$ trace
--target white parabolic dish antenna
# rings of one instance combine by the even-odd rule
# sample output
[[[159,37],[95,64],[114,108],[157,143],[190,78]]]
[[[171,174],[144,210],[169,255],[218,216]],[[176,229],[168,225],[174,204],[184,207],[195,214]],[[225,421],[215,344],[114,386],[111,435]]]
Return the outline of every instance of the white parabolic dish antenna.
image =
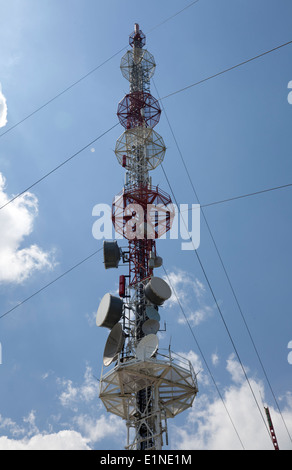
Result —
[[[159,343],[158,338],[155,334],[149,334],[141,339],[136,349],[136,355],[137,359],[143,361],[150,358],[151,357],[155,354],[158,348]]]
[[[103,363],[105,366],[109,366],[112,362],[118,358],[118,353],[122,350],[124,343],[125,336],[120,323],[117,323],[113,328],[110,333],[105,346],[103,358]]]
[[[112,329],[115,324],[119,321],[122,315],[123,301],[119,298],[112,295],[108,293],[104,295],[101,301],[97,312],[96,321],[96,325],[99,327],[104,327]]]
[[[160,321],[160,315],[156,309],[152,306],[146,306],[146,314],[149,319],[154,320]]]
[[[114,268],[118,268],[118,266],[121,256],[120,250],[118,246],[117,241],[104,241],[103,244],[103,250],[105,269]]]
[[[158,305],[162,305],[164,302],[170,298],[172,294],[171,290],[169,286],[163,279],[156,277],[152,277],[148,284],[145,287],[145,294],[148,299],[149,300],[154,304]]]
[[[154,334],[156,334],[158,331],[160,327],[160,325],[158,321],[154,319],[149,319],[145,321],[142,326],[142,330],[145,335]]]

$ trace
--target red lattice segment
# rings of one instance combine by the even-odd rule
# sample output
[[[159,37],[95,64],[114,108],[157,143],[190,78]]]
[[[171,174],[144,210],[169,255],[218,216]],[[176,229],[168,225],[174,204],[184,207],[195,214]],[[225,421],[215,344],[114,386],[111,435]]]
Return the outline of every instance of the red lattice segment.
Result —
[[[129,37],[129,43],[131,47],[136,47],[141,48],[145,46],[146,42],[146,37],[144,33],[139,29],[139,25],[137,23],[135,26],[135,30]]]
[[[151,94],[142,91],[138,91],[126,95],[121,101],[118,106],[117,115],[122,126],[127,129],[134,128],[140,126],[142,126],[154,128],[160,120],[161,110],[159,103]]]
[[[175,209],[169,195],[157,187],[142,186],[135,186],[119,194],[113,202],[112,211],[112,219],[116,232],[122,235],[129,240],[153,240],[160,237],[170,229],[175,215]]]

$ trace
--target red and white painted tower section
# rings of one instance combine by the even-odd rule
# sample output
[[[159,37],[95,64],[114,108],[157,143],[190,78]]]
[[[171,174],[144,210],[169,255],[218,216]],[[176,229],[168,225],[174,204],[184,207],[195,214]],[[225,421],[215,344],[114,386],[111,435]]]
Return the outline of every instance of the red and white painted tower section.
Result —
[[[274,448],[274,450],[279,450],[279,447],[275,431],[273,423],[271,417],[270,412],[268,407],[264,407],[268,423],[271,437]]]
[[[104,263],[106,269],[117,268],[122,259],[122,269],[127,268],[127,272],[119,277],[119,296],[105,294],[98,308],[96,320],[97,326],[107,328],[110,332],[105,346],[100,384],[100,398],[108,411],[124,419],[127,427],[127,449],[142,450],[160,450],[167,441],[167,421],[191,406],[198,391],[196,377],[191,363],[171,351],[159,349],[160,309],[172,294],[169,285],[153,273],[161,267],[163,262],[156,249],[156,240],[170,229],[175,213],[170,196],[153,183],[150,173],[163,161],[166,149],[163,139],[154,129],[160,120],[161,110],[158,102],[150,93],[150,81],[156,66],[154,58],[145,48],[146,38],[136,23],[135,30],[130,36],[130,49],[121,59],[121,72],[130,84],[129,93],[119,102],[117,114],[124,131],[117,141],[115,151],[117,159],[125,171],[125,184],[121,192],[114,199],[112,207],[112,219],[115,231],[127,240],[127,248],[119,248],[117,241],[104,241]]]

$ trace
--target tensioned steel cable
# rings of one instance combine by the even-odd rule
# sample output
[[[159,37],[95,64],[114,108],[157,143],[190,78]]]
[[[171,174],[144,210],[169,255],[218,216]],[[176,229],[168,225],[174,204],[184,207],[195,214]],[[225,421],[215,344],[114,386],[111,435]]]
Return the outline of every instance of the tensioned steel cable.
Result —
[[[174,18],[192,6],[200,1],[201,0],[196,0],[194,1],[188,5],[171,16],[167,18],[167,19],[161,22],[157,25],[152,28],[146,33],[147,35],[170,20]]]
[[[128,47],[128,45],[126,45],[107,59],[84,75],[57,94],[42,105],[37,108],[22,119],[10,127],[0,134],[0,138],[2,137],[11,131],[30,118],[63,95],[84,80],[95,72],[118,55]],[[180,14],[186,10],[200,1],[201,0],[195,0],[185,7],[174,14],[170,16],[160,23],[149,30],[147,34],[151,33],[151,32],[164,24]]]
[[[265,427],[268,433],[270,439],[272,440],[269,429],[258,402],[244,367],[237,349],[230,331],[224,317],[218,301],[210,282],[203,264],[190,236],[190,240],[193,245],[193,250],[196,256],[210,291],[225,328],[237,358],[251,392],[262,419]],[[163,166],[163,164],[161,164],[162,169],[168,184],[174,200],[177,206],[179,212],[180,214],[180,209],[175,196],[173,190]],[[184,219],[183,220],[187,233],[189,233],[186,225]]]
[[[250,193],[245,194],[237,196],[234,196],[226,199],[220,200],[205,204],[203,204],[199,207],[203,208],[208,207],[215,205],[222,204],[228,202],[245,198],[250,197],[261,194],[286,188],[291,187],[292,183],[287,184],[275,187],[268,188]]]
[[[234,196],[229,198],[219,200],[204,204],[200,204],[198,208],[198,210],[203,208],[212,206],[216,205],[225,204],[225,203],[238,200],[266,193],[283,189],[290,187],[292,187],[292,183],[289,183],[284,185],[268,188],[250,193],[242,194],[238,196]],[[189,208],[187,209],[181,210],[182,214],[183,212],[192,211],[193,209],[194,208]]]
[[[96,138],[83,147],[68,158],[37,180],[28,187],[19,193],[8,201],[3,205],[0,207],[0,211],[2,209],[14,201],[28,191],[37,185],[42,181],[48,177],[67,163],[73,159],[81,153],[86,149],[90,147],[92,144],[96,142],[108,133],[113,129],[119,125],[119,123],[117,123],[111,127]]]
[[[205,269],[198,253],[194,246],[191,236],[190,239],[193,245],[194,251],[210,291],[227,333],[236,355],[244,375],[254,399],[270,439],[271,437],[268,426],[258,403],[257,399],[255,395],[244,367],[237,349],[230,331],[224,317],[216,297],[213,289],[210,282]],[[179,212],[180,214],[180,209],[178,203],[167,175],[164,168],[163,164],[161,164],[162,169],[165,177],[169,186],[171,192],[177,206]],[[188,229],[183,218],[184,226],[188,234]],[[158,91],[154,83],[158,97],[159,95]]]
[[[0,134],[0,138],[9,132],[34,115],[78,84],[92,74],[97,70],[119,54],[129,46],[125,46],[103,62],[93,69],[59,93],[42,105],[29,114],[21,120]],[[163,100],[186,90],[210,80],[230,71],[266,55],[288,45],[292,44],[292,40],[282,44],[262,53],[255,56],[240,63],[230,67],[210,76],[203,79],[173,92],[159,99]],[[158,25],[152,28],[149,32],[152,31],[184,11],[199,1],[197,0],[175,14],[165,20]]]
[[[257,56],[253,57],[253,58],[243,62],[210,77],[201,81],[183,88],[177,91],[162,98],[163,99],[167,98],[167,97],[185,90],[198,84],[222,74],[233,69],[249,62],[263,56],[264,55],[274,51],[291,43],[292,41],[289,42],[284,44],[277,47]],[[50,173],[46,175],[31,186],[27,190],[23,191],[20,195],[16,196],[18,197],[32,187],[42,180],[58,168],[68,161],[69,159],[68,159]],[[62,94],[70,88],[81,81],[82,80],[78,80],[79,81],[67,88],[64,92],[60,93]],[[90,145],[98,139],[96,139],[93,141],[81,150],[81,151],[88,147]],[[192,2],[189,6],[193,4],[197,3],[198,0],[196,2]],[[119,50],[114,56],[121,52]],[[70,157],[70,159],[76,156],[76,153],[74,156]],[[94,72],[95,70],[100,67],[94,68]],[[86,75],[87,76],[93,72],[93,71]],[[41,109],[46,105],[44,105],[39,109]],[[184,11],[187,7],[184,9],[180,11]],[[0,136],[4,134],[4,133],[0,135]],[[107,61],[110,60],[109,58]],[[8,203],[11,202],[10,200]],[[50,102],[52,101],[51,99]]]
[[[206,81],[216,77],[233,69],[265,55],[287,45],[292,43],[291,41],[276,47],[263,53],[239,64],[209,77],[186,87],[170,94],[162,98],[159,98],[160,101],[168,97],[185,90],[189,88],[200,84]],[[75,155],[74,155],[68,159],[61,164],[43,177],[34,183],[28,188],[20,193],[11,200],[7,202],[8,203],[1,207],[0,208],[1,209],[21,195],[25,192],[33,187],[52,173],[62,166],[68,161],[72,159]],[[118,123],[79,151],[76,153],[78,154],[104,135],[119,124]],[[73,83],[68,89],[75,85]],[[190,6],[197,2],[194,2],[188,6]],[[42,109],[46,104],[39,108]],[[75,83],[80,83],[81,79],[80,80]],[[0,137],[5,134],[4,133],[0,135]],[[17,124],[13,127],[15,127],[19,124]],[[121,52],[120,50],[117,54]],[[10,131],[8,129],[6,132]],[[154,84],[156,89],[155,82]],[[36,110],[33,114],[35,114]],[[185,10],[180,10],[183,11]]]
[[[219,259],[232,293],[241,316],[254,349],[267,382],[269,388],[271,392],[284,425],[291,442],[292,442],[292,438],[282,413],[274,391],[269,379],[256,345],[242,309],[237,296],[229,275],[212,232],[203,209],[205,207],[245,197],[249,197],[258,194],[290,186],[290,184],[272,188],[268,188],[268,189],[228,199],[223,201],[219,201],[201,206],[200,206],[201,212],[205,221],[207,228],[213,243]],[[195,196],[199,204],[201,204],[196,190],[187,167],[177,140],[163,104],[162,102],[162,108],[163,110],[178,151]],[[159,97],[159,93],[153,79],[154,86]]]
[[[97,250],[82,260],[66,271],[50,282],[38,290],[28,297],[0,316],[0,319],[8,315],[25,303],[46,289],[50,286],[55,283],[81,265],[93,257],[100,252],[103,248],[101,246],[101,248]]]
[[[0,210],[7,206],[28,191],[37,185],[56,171],[66,164],[72,160],[82,152],[88,148],[94,143],[100,139],[109,132],[113,129],[119,125],[119,123],[117,123],[111,127],[103,133],[76,152],[44,175],[37,180],[28,187],[16,195],[1,206],[0,205]],[[219,200],[204,204],[200,204],[200,209],[209,206],[222,204],[231,201],[253,196],[272,191],[283,189],[292,186],[292,182],[281,186],[268,188],[254,192],[232,197],[227,199]]]
[[[219,75],[233,69],[234,68],[238,67],[243,64],[262,56],[279,48],[279,47],[283,47],[283,46],[291,43],[287,43],[283,45],[273,49],[265,53],[251,59],[235,66],[211,77],[209,79]],[[37,293],[33,294],[33,296],[42,291],[44,289],[50,285],[54,282],[55,282],[73,269],[78,266],[89,258],[89,257],[88,257],[80,263],[62,275],[43,288],[38,291]],[[184,88],[176,92],[177,93],[178,93],[197,84],[202,83],[202,81]],[[51,172],[39,180],[31,186],[27,190],[23,191],[25,192],[33,186],[53,172]],[[80,151],[77,153],[79,153],[97,140],[96,138],[94,141],[93,141],[85,147]],[[57,169],[69,160],[68,158],[67,160],[53,170],[54,171]],[[32,297],[31,295],[30,297],[20,304],[18,305],[20,305]],[[68,89],[70,88],[80,81],[80,79],[78,82],[74,82],[76,83],[68,88]],[[70,159],[77,155],[78,154],[74,154]],[[163,98],[162,99],[166,98],[174,93],[171,94]],[[193,2],[193,4],[198,2],[200,0],[195,1],[197,2]],[[115,127],[116,127],[117,123],[115,126],[113,126],[110,130]],[[65,91],[61,93],[62,95]],[[92,256],[94,255],[90,255],[90,258]],[[116,55],[121,51],[115,54]],[[42,109],[43,105],[40,109]],[[224,201],[220,201],[222,202],[226,202]],[[5,315],[8,313],[9,313],[8,311]],[[3,135],[2,133],[0,136]],[[60,95],[61,94],[57,95],[60,96]],[[105,134],[104,132],[103,136]],[[99,139],[101,137],[100,135]],[[19,197],[19,196],[20,195],[16,196]],[[217,203],[215,202],[216,203],[212,203],[215,204]],[[218,203],[220,203],[220,202],[216,202]],[[1,319],[2,317],[2,316],[0,317]],[[50,102],[52,101],[51,99]],[[108,60],[110,60],[109,58]],[[92,73],[91,71],[90,73]],[[108,132],[107,130],[106,132]],[[23,194],[22,192],[21,194]],[[243,197],[242,195],[241,197]],[[100,251],[99,249],[98,251]],[[95,252],[94,254],[96,254]],[[16,306],[15,308],[17,308]]]
[[[75,265],[64,273],[62,274],[52,281],[44,286],[40,289],[18,304],[0,316],[0,320],[1,319],[12,312],[13,311],[44,290],[56,282],[76,268],[95,255],[99,252],[101,251],[101,247],[100,249],[96,251]],[[219,396],[220,396],[223,401],[223,399],[218,389]],[[214,380],[213,378],[213,380],[216,387],[217,388],[218,388]],[[203,359],[204,357],[205,356],[201,352]],[[196,340],[199,349],[201,350]],[[209,371],[209,367],[207,366],[207,367]],[[181,305],[182,310],[183,312],[183,309]],[[187,323],[188,321],[186,317]],[[207,364],[205,360],[206,366]]]
[[[68,91],[74,87],[82,81],[104,65],[123,51],[127,46],[125,46],[125,47],[121,49],[92,70],[82,77],[70,85],[62,91],[46,102],[42,105],[37,108],[29,114],[12,126],[10,127],[0,134],[0,138],[2,137],[11,131],[30,118],[54,101],[60,97]]]
[[[213,205],[227,202],[231,200],[233,200],[244,197],[252,196],[252,195],[274,190],[284,188],[288,186],[292,186],[292,184],[288,184],[290,185],[285,185],[274,188],[272,188],[257,192],[239,196],[240,197],[235,197],[228,199],[219,201],[215,201],[215,202],[200,206],[201,207],[205,207]],[[67,272],[69,272],[73,269],[81,264],[88,259],[90,258],[88,257],[80,263],[70,270]],[[14,200],[20,196],[16,196],[16,197],[12,199],[5,204],[6,205],[13,201]],[[60,278],[64,276],[66,273],[65,273],[51,283],[49,285],[56,281]],[[33,297],[33,296],[37,294],[34,294],[24,301],[26,301]],[[7,311],[3,316],[7,315],[10,311]],[[98,252],[94,252],[90,257],[97,253]],[[46,177],[44,175],[44,177],[38,181],[40,181]],[[17,308],[17,306],[11,310],[11,311]],[[51,172],[47,174],[47,175],[51,174]],[[18,306],[22,304],[23,302],[22,303],[18,305]],[[37,184],[36,182],[34,185]],[[4,207],[6,206],[1,206]]]
[[[12,308],[1,315],[0,318],[1,319],[8,315],[28,301],[58,281],[90,259],[99,253],[103,249],[100,248],[79,262],[69,269],[47,284],[16,305]],[[237,430],[218,387],[199,344],[190,325],[183,308],[177,295],[175,290],[172,285],[164,266],[163,268],[179,304],[183,314],[190,329],[192,335],[197,345],[199,351],[203,359],[207,369],[210,375],[228,415],[240,442],[244,450],[244,446],[242,441]]]
[[[223,397],[214,378],[214,377],[205,357],[197,339],[186,315],[184,309],[174,288],[169,277],[164,265],[162,265],[163,269],[168,280],[168,282],[171,288],[174,293],[180,308],[182,312],[186,322],[189,328],[201,356],[202,357],[209,374],[220,398],[226,411],[232,425],[235,431],[243,449],[245,450],[242,440],[234,423],[231,416]]]
[[[258,59],[266,55],[292,44],[292,40],[277,46],[269,50],[259,54],[251,58],[237,64],[212,75],[201,80],[184,87],[171,93],[170,93],[159,99],[161,101],[165,99],[170,97],[187,90],[191,88],[199,85],[210,80],[226,73],[237,68],[247,64],[248,63]]]

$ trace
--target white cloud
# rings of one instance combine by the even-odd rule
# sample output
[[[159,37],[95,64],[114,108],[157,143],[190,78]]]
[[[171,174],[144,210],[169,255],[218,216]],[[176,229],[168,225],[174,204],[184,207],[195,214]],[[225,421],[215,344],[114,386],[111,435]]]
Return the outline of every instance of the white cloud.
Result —
[[[191,326],[197,326],[211,316],[213,312],[213,308],[206,304],[205,297],[206,293],[206,289],[204,285],[200,280],[189,273],[180,269],[176,269],[168,273],[163,279],[169,284],[172,289],[172,297],[164,304],[170,308],[175,307],[180,309],[179,302],[184,309],[185,317],[181,311],[177,321],[182,324],[186,323],[186,317]]]
[[[70,380],[58,379],[58,384],[65,388],[59,396],[60,403],[66,408],[74,411],[73,426],[75,430],[76,428],[91,446],[97,443],[108,437],[117,442],[124,442],[126,430],[125,425],[121,418],[112,414],[98,414],[101,410],[105,411],[98,399],[98,393],[99,387],[96,379],[93,375],[91,367],[87,365],[84,375],[82,383],[76,385]],[[92,412],[87,412],[92,408]],[[85,413],[81,409],[86,410]]]
[[[29,430],[27,434],[28,436],[39,433],[39,430],[36,425],[36,414],[34,410],[32,410],[27,417],[23,418],[24,423],[28,424],[29,426]]]
[[[208,394],[198,395],[185,420],[185,425],[179,427],[175,425],[171,426],[171,444],[175,449],[201,450],[241,450],[242,446],[221,400],[217,395],[214,399]],[[262,417],[260,414],[247,382],[243,379],[240,366],[233,355],[228,358],[227,369],[231,376],[232,383],[224,390],[222,394],[225,405],[232,419],[245,449],[250,450],[272,450],[273,446]],[[292,449],[291,442],[277,410],[270,406],[270,410],[276,431],[280,449]],[[259,381],[249,378],[251,386],[256,396],[258,403],[261,404],[261,396],[264,396],[264,385]],[[292,407],[287,400],[287,407],[281,411],[289,430],[292,425]],[[262,411],[264,417],[264,408]]]
[[[177,356],[189,361],[192,365],[194,369],[195,373],[197,373],[204,368],[203,367],[200,357],[193,351],[191,349],[190,351],[186,353],[184,352],[179,352],[174,354],[174,356],[178,355]]]
[[[26,438],[21,440],[10,439],[6,436],[0,437],[0,450],[91,450],[88,444],[88,440],[79,433],[72,430],[63,430],[57,433],[47,434],[37,434],[29,439]]]
[[[212,308],[208,306],[204,306],[204,308],[200,308],[194,311],[192,311],[188,312],[187,317],[188,320],[191,325],[192,326],[196,326],[207,319],[212,312]],[[187,322],[186,321],[185,317],[181,317],[177,320],[180,324],[184,324]]]
[[[9,418],[3,418],[0,414],[0,430],[2,435],[0,438],[0,450],[90,450],[89,444],[89,440],[85,438],[78,432],[74,430],[63,430],[57,433],[40,432],[36,424],[36,413],[33,409],[28,415],[22,419],[22,425],[19,425]],[[13,437],[9,437],[3,433],[8,434]]]
[[[95,327],[96,325],[96,314],[97,312],[95,311],[93,312],[91,312],[91,314],[86,313],[85,316],[90,327]]]
[[[213,353],[211,357],[212,364],[215,366],[217,366],[219,363],[219,357],[217,353]]]
[[[197,278],[193,278],[193,276],[189,273],[180,269],[169,272],[164,278],[166,282],[169,282],[174,292],[168,303],[169,306],[176,305],[178,304],[177,296],[181,302],[187,301],[188,297],[195,294],[197,299],[201,298],[205,290],[204,286]]]
[[[4,127],[7,123],[7,104],[6,99],[2,92],[2,87],[0,82],[0,128]]]
[[[119,443],[125,440],[126,427],[122,424],[122,419],[114,415],[100,414],[101,406],[98,405],[98,384],[92,373],[92,369],[87,365],[81,384],[74,384],[72,380],[57,379],[57,383],[62,389],[59,395],[59,402],[66,411],[65,413],[61,413],[50,417],[50,421],[59,426],[61,424],[64,429],[57,432],[53,429],[53,425],[49,424],[49,430],[40,430],[36,424],[36,412],[33,410],[26,416],[22,419],[21,425],[17,425],[14,421],[9,418],[5,418],[0,415],[0,450],[90,450],[94,448],[94,444],[101,441],[106,438],[111,437],[111,440]],[[47,380],[51,373],[42,374],[42,380]],[[73,412],[73,417],[70,418],[70,412]],[[82,407],[85,413],[79,411]]]
[[[21,433],[26,437],[19,439],[9,438],[5,436],[0,437],[0,450],[91,450],[97,442],[109,437],[118,442],[123,442],[125,439],[126,428],[122,419],[114,415],[105,416],[104,414],[97,418],[84,414],[74,417],[74,427],[78,429],[65,429],[58,432],[54,432],[48,433],[39,431],[35,425],[35,413],[33,410],[23,421],[29,425],[30,430],[25,429],[21,429]],[[15,423],[9,422],[12,420],[3,420],[3,426],[11,426],[15,427]]]
[[[200,386],[204,385],[208,385],[210,383],[208,375],[204,372],[204,367],[202,362],[200,358],[194,351],[190,350],[189,352],[179,352],[174,355],[176,358],[176,354],[185,360],[187,360],[191,363],[198,380],[199,380]],[[181,363],[182,367],[185,367],[185,364]]]
[[[29,247],[21,248],[24,238],[30,235],[33,231],[35,218],[38,216],[38,201],[34,194],[28,192],[18,198],[0,211],[0,282],[13,283],[21,283],[27,279],[34,271],[38,271],[44,269],[52,269],[55,265],[53,257],[53,252],[44,252],[37,244],[33,244]],[[0,206],[6,204],[10,199],[5,191],[5,177],[0,173]]]
[[[9,432],[12,436],[19,436],[23,435],[25,431],[23,427],[21,426],[20,426],[11,419],[9,418],[4,418],[1,414],[0,417],[0,430],[2,434],[4,431],[5,430]]]
[[[78,390],[77,388],[72,386],[72,381],[63,379],[64,380],[60,380],[60,384],[64,387],[66,387],[66,390],[62,392],[59,398],[62,405],[63,406],[69,406],[73,404],[77,399],[78,395]]]
[[[72,381],[67,379],[58,379],[58,382],[65,390],[60,394],[59,399],[62,405],[66,407],[72,407],[77,411],[79,406],[77,405],[91,402],[92,400],[97,399],[98,393],[98,384],[96,380],[92,374],[92,369],[87,365],[84,376],[84,380],[82,384],[78,386],[74,386]]]
[[[36,425],[36,413],[32,410],[24,419],[20,427],[10,419],[0,417],[0,450],[90,450],[101,446],[104,440],[109,439],[112,446],[122,446],[126,440],[126,429],[125,422],[117,416],[100,411],[97,399],[97,385],[91,373],[91,368],[87,366],[81,385],[75,385],[72,381],[66,380],[59,382],[65,389],[62,402],[69,412],[68,405],[78,405],[86,401],[85,412],[75,413],[68,424],[68,415],[64,421],[64,417],[61,413],[58,419],[58,423],[62,422],[64,429],[57,432],[50,427],[50,432],[40,431]],[[184,413],[183,424],[177,424],[172,419],[168,421],[170,448],[181,450],[225,450],[242,449],[239,439],[231,423],[221,400],[210,387],[210,382],[199,357],[194,351],[179,354],[191,361],[196,371],[200,370],[199,377],[199,386],[204,382],[206,393],[198,394],[191,409]],[[272,449],[272,445],[247,383],[243,380],[238,363],[232,354],[226,361],[226,369],[230,375],[230,385],[221,390],[224,402],[244,445],[244,449]],[[278,412],[273,407],[269,406],[279,443],[280,449],[292,449],[290,441]],[[290,392],[281,400],[287,405],[281,409],[289,430],[292,425],[292,396]],[[259,381],[251,378],[250,382],[260,404],[260,395],[264,397],[264,385]]]
[[[102,414],[99,418],[95,419],[87,415],[81,415],[76,418],[75,421],[82,433],[90,443],[94,444],[102,440],[107,437],[111,437],[115,439],[115,440],[120,439],[120,443],[124,441],[126,432],[125,423],[122,419],[115,415],[111,414],[106,416]]]
[[[242,369],[234,358],[236,357],[233,353],[228,359],[226,368],[227,370],[230,374],[233,382],[239,384],[243,383],[245,379],[244,373]],[[248,371],[246,367],[244,367],[246,373],[248,373]]]

